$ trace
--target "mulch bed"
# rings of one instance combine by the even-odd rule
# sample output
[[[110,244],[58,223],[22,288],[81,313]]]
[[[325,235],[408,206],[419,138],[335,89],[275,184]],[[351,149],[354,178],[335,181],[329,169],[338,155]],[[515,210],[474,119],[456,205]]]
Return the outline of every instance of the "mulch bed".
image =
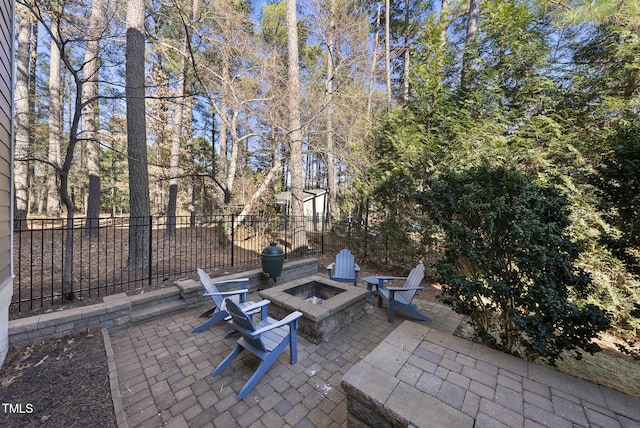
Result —
[[[107,361],[102,334],[98,329],[69,335],[59,339],[50,338],[29,346],[10,349],[0,373],[0,426],[5,427],[107,427],[116,427],[116,420],[112,402]]]

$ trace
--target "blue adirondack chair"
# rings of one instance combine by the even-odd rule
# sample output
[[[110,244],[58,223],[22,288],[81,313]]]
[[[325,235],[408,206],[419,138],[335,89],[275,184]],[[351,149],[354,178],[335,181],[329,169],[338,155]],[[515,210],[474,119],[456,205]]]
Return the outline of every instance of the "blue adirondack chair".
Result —
[[[193,331],[194,334],[202,331],[212,325],[224,320],[229,317],[224,301],[225,297],[233,296],[233,298],[241,309],[243,309],[256,303],[252,301],[246,301],[247,286],[248,278],[242,278],[223,281],[213,281],[209,275],[201,269],[196,269],[201,283],[207,292],[203,295],[211,298],[215,306],[201,314],[200,317],[210,317],[206,321],[197,326]],[[228,285],[238,284],[239,288],[234,290],[222,292],[216,287],[222,285]]]
[[[288,345],[290,349],[290,358],[291,364],[295,364],[297,360],[297,337],[296,332],[298,325],[298,319],[302,316],[301,312],[295,311],[279,321],[269,317],[254,325],[252,317],[238,307],[233,301],[226,299],[227,309],[231,316],[231,323],[235,327],[242,337],[238,340],[236,348],[218,365],[211,376],[219,375],[245,348],[261,360],[257,369],[241,389],[238,395],[238,400],[242,400],[254,387]],[[248,309],[254,309],[263,308],[271,302],[267,300],[262,300]]]
[[[412,301],[417,291],[423,289],[420,284],[424,277],[425,268],[423,264],[419,264],[409,273],[408,277],[378,276],[378,283],[376,287],[378,295],[378,307],[382,307],[383,300],[388,301],[388,322],[393,324],[393,314],[395,309],[399,310],[420,320],[430,322],[431,318],[419,312],[417,307]],[[389,287],[384,283],[394,280],[404,280],[404,284],[400,287]]]
[[[336,257],[336,261],[327,266],[328,277],[332,280],[340,282],[351,283],[355,286],[357,285],[357,280],[360,269],[359,265],[355,263],[355,259],[351,252],[347,249],[344,249],[340,251]]]

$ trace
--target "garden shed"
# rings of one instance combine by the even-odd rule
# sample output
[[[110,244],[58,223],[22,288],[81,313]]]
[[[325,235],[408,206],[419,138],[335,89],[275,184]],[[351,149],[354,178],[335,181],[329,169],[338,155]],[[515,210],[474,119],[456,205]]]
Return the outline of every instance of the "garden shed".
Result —
[[[326,189],[304,189],[304,216],[309,217],[313,217],[317,221],[323,218],[327,211],[328,196]],[[283,214],[289,214],[291,203],[291,191],[286,191],[275,194],[275,200],[278,211]]]

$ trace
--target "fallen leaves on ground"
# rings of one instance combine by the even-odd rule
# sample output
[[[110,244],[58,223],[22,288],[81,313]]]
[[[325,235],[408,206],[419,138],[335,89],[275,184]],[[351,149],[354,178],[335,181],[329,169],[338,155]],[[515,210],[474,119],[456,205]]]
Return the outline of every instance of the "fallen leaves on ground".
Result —
[[[53,338],[44,340],[34,345],[10,349],[0,373],[0,404],[0,427],[36,427],[46,423],[46,427],[115,427],[116,423],[110,391],[109,374],[104,346],[101,333],[89,332],[78,333],[58,339]]]

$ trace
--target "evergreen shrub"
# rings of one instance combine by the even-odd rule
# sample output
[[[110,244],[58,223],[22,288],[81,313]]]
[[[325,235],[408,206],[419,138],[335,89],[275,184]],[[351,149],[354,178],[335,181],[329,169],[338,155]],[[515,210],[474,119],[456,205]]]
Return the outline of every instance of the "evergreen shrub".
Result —
[[[601,349],[591,340],[610,325],[609,319],[603,310],[591,304],[583,303],[592,285],[590,276],[574,263],[581,252],[581,244],[572,240],[566,230],[569,224],[567,199],[556,188],[538,186],[520,171],[485,164],[460,172],[450,171],[428,181],[418,199],[432,220],[444,232],[443,252],[435,263],[437,278],[443,285],[441,300],[469,318],[477,339],[495,348],[529,358],[540,358],[553,365],[567,351],[572,351],[579,360],[583,350],[593,354]]]

